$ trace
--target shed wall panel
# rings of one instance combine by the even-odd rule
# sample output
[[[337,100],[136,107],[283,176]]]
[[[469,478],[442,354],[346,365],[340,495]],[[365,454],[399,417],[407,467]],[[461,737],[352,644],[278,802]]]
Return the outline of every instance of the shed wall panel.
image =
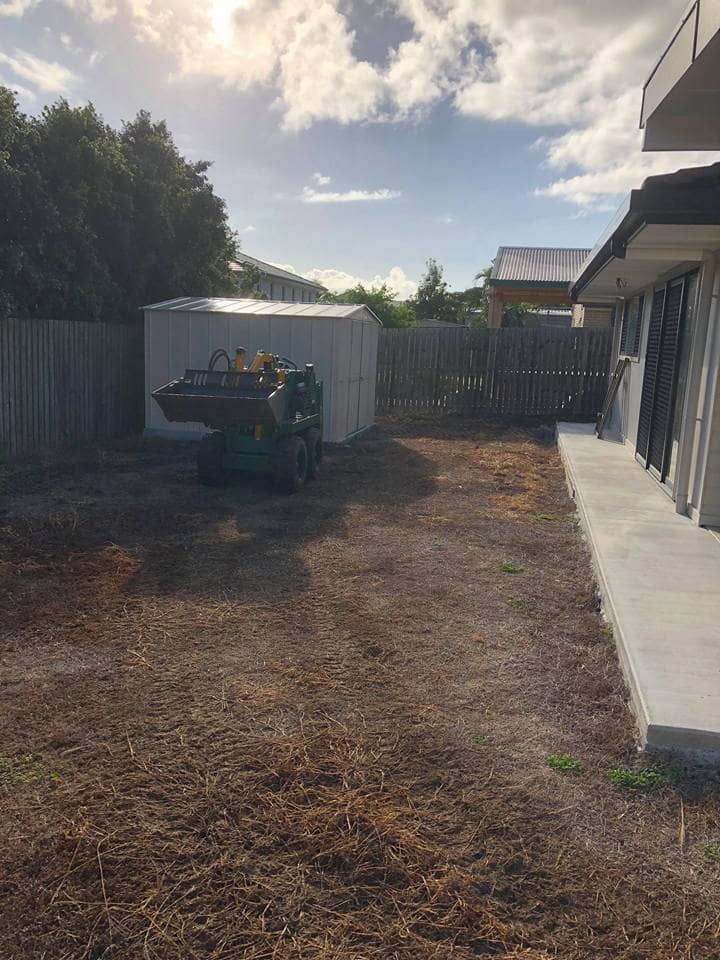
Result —
[[[153,432],[171,434],[180,432],[201,433],[206,430],[202,424],[169,423],[163,416],[158,405],[149,397],[152,390],[183,374],[187,367],[205,367],[210,353],[217,347],[225,348],[232,357],[237,346],[244,346],[251,357],[260,348],[290,358],[300,366],[313,361],[318,376],[324,383],[324,436],[328,442],[340,442],[352,433],[370,426],[374,420],[374,398],[378,326],[372,319],[307,315],[294,317],[269,313],[257,315],[194,311],[153,309],[146,311],[146,425]]]

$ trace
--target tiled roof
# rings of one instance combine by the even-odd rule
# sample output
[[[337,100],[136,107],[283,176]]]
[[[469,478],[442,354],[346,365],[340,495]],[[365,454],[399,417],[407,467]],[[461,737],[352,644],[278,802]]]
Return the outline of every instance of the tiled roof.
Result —
[[[583,263],[590,253],[590,249],[585,248],[520,247],[500,246],[494,260],[490,281],[526,283],[537,283],[565,285],[573,281],[578,274]]]
[[[324,290],[323,286],[306,278],[244,253],[240,253],[237,258],[237,264],[231,264],[231,269],[240,270],[240,264],[247,264],[257,267],[263,274],[301,284],[319,290]]]

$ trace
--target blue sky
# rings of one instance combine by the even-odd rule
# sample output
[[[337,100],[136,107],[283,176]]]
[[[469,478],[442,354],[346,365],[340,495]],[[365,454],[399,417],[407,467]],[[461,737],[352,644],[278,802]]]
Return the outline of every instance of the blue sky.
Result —
[[[167,120],[185,156],[213,160],[211,177],[247,252],[315,277],[337,289],[355,282],[389,278],[400,295],[409,295],[429,256],[438,258],[454,288],[466,287],[502,244],[592,246],[623,194],[649,174],[710,160],[707,155],[641,155],[637,128],[641,84],[683,10],[675,0],[606,0],[291,0],[0,0],[0,81],[17,90],[22,109],[33,114],[61,95],[78,104],[90,99],[107,121],[116,124],[144,108]]]

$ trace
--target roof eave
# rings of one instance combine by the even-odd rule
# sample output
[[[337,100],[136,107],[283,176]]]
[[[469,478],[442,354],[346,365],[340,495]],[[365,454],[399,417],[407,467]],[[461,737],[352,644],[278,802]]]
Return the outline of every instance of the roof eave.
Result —
[[[613,259],[624,259],[628,243],[641,227],[648,224],[689,225],[717,224],[720,201],[720,186],[708,186],[698,183],[688,196],[688,190],[693,184],[671,182],[685,171],[673,174],[648,178],[640,189],[631,191],[619,209],[617,214],[581,269],[580,273],[570,286],[570,298],[576,302],[584,289],[603,268]]]

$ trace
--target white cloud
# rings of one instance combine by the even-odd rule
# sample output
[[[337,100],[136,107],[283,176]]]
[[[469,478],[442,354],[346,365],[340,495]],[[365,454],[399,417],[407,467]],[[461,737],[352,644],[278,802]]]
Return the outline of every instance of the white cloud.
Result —
[[[61,0],[64,6],[69,8],[89,17],[93,22],[102,23],[107,21],[117,16],[118,12],[118,5],[111,0]]]
[[[0,16],[12,16],[21,17],[39,1],[37,0],[5,0],[5,2],[0,2]]]
[[[394,291],[398,299],[404,300],[415,294],[417,290],[417,282],[410,279],[401,267],[393,266],[386,275],[378,274],[371,278],[364,278],[334,268],[314,268],[305,272],[304,276],[321,284],[334,293],[340,293],[359,284],[368,288],[381,286],[385,284]],[[291,267],[285,267],[294,272]]]
[[[16,49],[14,57],[0,52],[0,64],[5,64],[12,70],[15,75],[43,93],[64,94],[69,92],[79,80],[78,76],[64,66],[56,62],[45,61],[27,52]]]
[[[538,156],[547,181],[537,194],[568,200],[582,208],[615,205],[618,195],[639,184],[646,175],[715,159],[710,155],[642,155],[637,131],[641,85],[671,33],[680,12],[677,0],[604,0],[600,3],[571,0],[384,0],[384,7],[409,26],[411,36],[370,62],[359,57],[349,20],[347,0],[147,0],[125,0],[136,37],[169,50],[177,63],[177,76],[206,76],[237,90],[262,89],[281,116],[284,129],[297,132],[320,122],[350,123],[419,120],[441,101],[466,116],[554,129],[538,142]],[[347,202],[364,199],[390,199],[381,191],[319,191],[331,181],[318,172],[304,194],[305,202]],[[117,0],[60,0],[98,22],[117,14]],[[0,14],[19,16],[37,0],[0,0]]]
[[[238,232],[241,233],[251,233],[256,231],[254,224],[249,224],[244,227],[240,228]]]
[[[302,191],[301,198],[303,203],[340,203],[394,200],[402,195],[400,191],[386,188],[371,190],[353,189],[342,192],[318,191],[311,187],[305,186]]]
[[[359,122],[377,114],[384,92],[384,84],[379,72],[370,63],[357,59],[353,51],[354,36],[337,0],[215,0],[203,3],[183,0],[128,0],[137,35],[142,39],[170,47],[177,58],[179,75],[204,75],[218,78],[223,85],[241,90],[260,85],[275,90],[284,128],[298,131],[324,120],[346,123]]]

